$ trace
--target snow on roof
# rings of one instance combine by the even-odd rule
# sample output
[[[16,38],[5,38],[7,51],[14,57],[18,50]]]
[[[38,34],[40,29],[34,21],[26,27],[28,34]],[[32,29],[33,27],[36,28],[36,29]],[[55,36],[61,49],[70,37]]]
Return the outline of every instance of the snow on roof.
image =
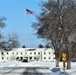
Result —
[[[54,49],[49,48],[14,48],[11,50],[9,51],[37,51],[35,52],[39,51],[37,52],[42,51],[52,50]]]

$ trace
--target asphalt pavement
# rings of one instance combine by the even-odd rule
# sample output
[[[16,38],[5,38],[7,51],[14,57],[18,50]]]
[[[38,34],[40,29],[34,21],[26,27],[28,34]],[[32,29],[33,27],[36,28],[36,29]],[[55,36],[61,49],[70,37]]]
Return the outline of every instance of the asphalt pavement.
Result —
[[[44,67],[5,67],[1,69],[0,70],[0,75],[51,75],[51,73],[49,69]]]

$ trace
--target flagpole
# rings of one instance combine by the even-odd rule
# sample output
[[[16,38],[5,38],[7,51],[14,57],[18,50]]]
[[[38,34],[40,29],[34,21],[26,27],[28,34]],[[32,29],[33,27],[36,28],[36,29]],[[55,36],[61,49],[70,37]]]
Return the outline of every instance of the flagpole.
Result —
[[[26,21],[26,13],[29,14],[35,15],[35,12],[25,8],[25,11],[27,12],[25,13],[25,20],[24,20],[25,21],[24,23],[25,23],[24,25],[24,28],[26,28],[26,23],[27,21]],[[25,31],[25,34],[24,35],[25,35],[24,37],[24,44],[26,48],[26,35],[25,35],[26,34],[26,31]],[[26,30],[26,29],[25,29]]]
[[[26,8],[24,6],[24,12],[25,10],[24,15],[25,13],[24,22],[24,49],[26,46]]]

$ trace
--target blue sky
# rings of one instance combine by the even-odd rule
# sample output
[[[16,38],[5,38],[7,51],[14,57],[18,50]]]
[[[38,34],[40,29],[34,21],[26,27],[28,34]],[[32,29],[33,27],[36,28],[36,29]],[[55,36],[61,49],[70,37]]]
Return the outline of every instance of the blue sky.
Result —
[[[34,35],[34,30],[31,26],[32,22],[35,22],[36,20],[36,19],[35,15],[27,14],[26,13],[25,8],[35,11],[36,14],[39,14],[40,12],[40,6],[37,4],[41,3],[41,0],[5,0],[0,0],[0,16],[5,16],[7,19],[6,23],[7,25],[5,29],[4,28],[4,33],[5,35],[9,33],[13,33],[13,32],[17,33],[19,37],[19,41],[21,44],[21,46],[25,44],[26,44],[26,47],[34,47],[34,48],[38,46],[38,44],[41,44],[39,43],[43,44],[44,43],[42,39],[38,39],[36,35]],[[48,1],[46,0],[42,0],[43,1]]]

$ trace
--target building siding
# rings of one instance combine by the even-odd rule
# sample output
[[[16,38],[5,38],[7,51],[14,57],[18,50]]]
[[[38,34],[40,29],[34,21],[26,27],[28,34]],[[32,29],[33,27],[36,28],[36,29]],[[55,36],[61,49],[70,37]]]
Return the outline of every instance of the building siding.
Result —
[[[51,61],[55,61],[54,57],[55,59],[54,50],[50,48],[36,48],[35,50],[27,48],[16,48],[10,51],[8,51],[0,50],[0,62],[7,62],[11,61],[9,62],[21,60],[20,59],[28,58],[28,61],[41,61],[46,62]],[[18,59],[18,60],[17,60],[17,59]]]

